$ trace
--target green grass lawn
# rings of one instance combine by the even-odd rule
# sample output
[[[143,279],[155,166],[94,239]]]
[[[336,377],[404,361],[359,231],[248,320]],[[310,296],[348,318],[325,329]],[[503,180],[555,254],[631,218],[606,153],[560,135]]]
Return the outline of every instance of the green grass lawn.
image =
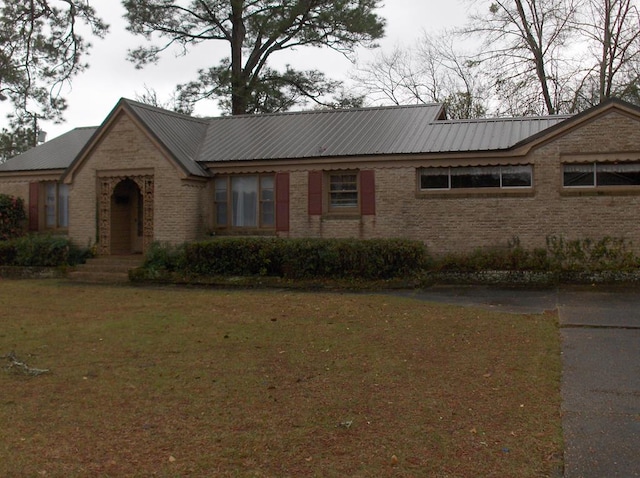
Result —
[[[58,281],[0,281],[0,355],[14,353],[29,366],[51,370],[35,378],[7,368],[7,357],[0,362],[0,476],[19,477],[159,476],[164,477],[527,477],[556,476],[563,462],[560,408],[560,340],[555,315],[520,316],[441,305],[382,295],[87,286]]]

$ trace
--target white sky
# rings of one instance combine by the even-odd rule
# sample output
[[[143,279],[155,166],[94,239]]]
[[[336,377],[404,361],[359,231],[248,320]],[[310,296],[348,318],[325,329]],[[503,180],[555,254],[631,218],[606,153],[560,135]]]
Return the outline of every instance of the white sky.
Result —
[[[145,39],[129,34],[125,29],[124,10],[119,0],[89,0],[97,12],[110,26],[110,32],[104,40],[91,39],[93,46],[87,58],[90,68],[73,79],[70,88],[66,86],[62,93],[67,99],[69,107],[65,113],[65,122],[61,124],[43,122],[38,126],[47,132],[47,141],[76,127],[100,125],[121,97],[135,99],[136,94],[143,94],[145,84],[156,91],[161,101],[167,101],[176,85],[195,79],[198,68],[216,65],[219,59],[228,55],[228,42],[210,42],[185,57],[174,57],[172,53],[166,51],[157,65],[150,65],[141,70],[136,70],[132,64],[126,60],[127,49],[141,45]],[[384,51],[392,50],[395,45],[412,46],[424,30],[432,32],[462,23],[466,17],[463,0],[386,0],[379,14],[387,20],[386,37],[379,43]],[[288,63],[297,68],[304,69],[318,68],[330,78],[345,78],[353,68],[352,64],[339,53],[326,49],[302,49],[284,54],[273,55],[271,65],[278,66]],[[211,116],[219,115],[214,102],[208,101],[197,107],[195,113],[200,115]],[[370,58],[374,53],[361,50],[358,54],[360,62]],[[0,119],[0,125],[6,122]]]

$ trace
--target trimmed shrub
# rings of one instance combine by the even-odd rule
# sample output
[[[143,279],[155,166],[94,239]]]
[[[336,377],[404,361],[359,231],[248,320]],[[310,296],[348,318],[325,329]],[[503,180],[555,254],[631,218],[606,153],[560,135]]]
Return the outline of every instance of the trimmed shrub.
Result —
[[[401,278],[420,272],[428,261],[423,242],[406,240],[300,239],[256,238],[227,237],[183,245],[183,257],[174,261],[166,258],[167,252],[154,251],[146,260],[145,268],[161,267],[167,270],[178,270],[188,275],[223,276],[273,276],[300,279],[331,278],[353,278],[373,280]]]
[[[89,250],[80,248],[71,243],[67,237],[44,235],[29,235],[8,241],[0,242],[0,265],[28,267],[57,267],[67,265],[73,265],[84,262],[91,255]]]
[[[4,241],[24,235],[25,231],[26,212],[25,211],[24,202],[22,198],[18,198],[4,194],[0,194],[0,240]]]

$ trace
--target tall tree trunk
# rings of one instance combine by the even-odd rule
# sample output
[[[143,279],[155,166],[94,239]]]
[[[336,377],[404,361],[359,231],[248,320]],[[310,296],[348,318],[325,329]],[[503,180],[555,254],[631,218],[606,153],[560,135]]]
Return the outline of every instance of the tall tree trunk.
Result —
[[[242,61],[242,49],[244,42],[246,31],[243,19],[244,5],[244,0],[231,0],[232,12],[231,16],[232,28],[231,55],[231,64],[232,76],[231,80],[232,92],[232,115],[238,115],[245,114],[247,109],[246,88],[246,81]]]
[[[543,97],[548,114],[555,114],[556,110],[549,91],[545,66],[545,62],[540,39],[535,37],[530,26],[539,19],[534,19],[530,22],[528,19],[521,0],[515,0],[516,5],[521,21],[521,28],[523,29],[524,37],[532,54],[534,55],[536,74],[539,80]]]
[[[607,90],[607,73],[609,69],[611,50],[611,30],[612,26],[611,23],[611,0],[604,0],[604,19],[602,43],[602,54],[599,75],[599,101],[601,102],[605,100],[609,93]]]

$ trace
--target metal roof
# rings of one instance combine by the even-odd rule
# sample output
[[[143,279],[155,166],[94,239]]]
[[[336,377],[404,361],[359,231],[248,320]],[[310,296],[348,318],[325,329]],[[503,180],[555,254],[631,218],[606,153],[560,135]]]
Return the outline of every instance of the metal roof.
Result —
[[[198,159],[202,162],[240,160],[277,159],[389,154],[396,151],[415,136],[425,124],[430,124],[442,115],[443,107],[438,104],[427,105],[353,109],[349,110],[328,110],[258,115],[233,116],[210,119],[210,125]]]
[[[53,170],[58,169],[66,169],[72,162],[92,136],[97,128],[95,127],[83,127],[74,129],[62,135],[29,150],[0,164],[0,172]]]
[[[564,116],[462,120],[441,120],[442,105],[420,105],[332,111],[319,111],[215,118],[210,120],[210,125],[198,159],[202,162],[216,162],[242,160],[284,159],[429,153],[445,153],[502,150],[512,147],[519,142],[568,118]]]
[[[206,119],[193,117],[176,113],[129,100],[122,100],[149,130],[167,149],[179,163],[184,170],[190,174],[201,176],[208,176],[207,172],[196,162],[196,157],[210,121]]]
[[[272,114],[233,116],[213,118],[195,118],[129,100],[123,99],[114,110],[121,106],[133,114],[171,154],[186,173],[197,176],[209,176],[208,170],[201,163],[279,159],[303,159],[330,157],[375,156],[404,154],[484,152],[506,150],[569,118],[565,116],[457,120],[445,120],[443,106],[438,104],[353,109],[349,110],[325,110]],[[87,145],[97,128],[78,128],[26,152],[0,165],[0,172],[17,171],[29,171],[68,168]]]

